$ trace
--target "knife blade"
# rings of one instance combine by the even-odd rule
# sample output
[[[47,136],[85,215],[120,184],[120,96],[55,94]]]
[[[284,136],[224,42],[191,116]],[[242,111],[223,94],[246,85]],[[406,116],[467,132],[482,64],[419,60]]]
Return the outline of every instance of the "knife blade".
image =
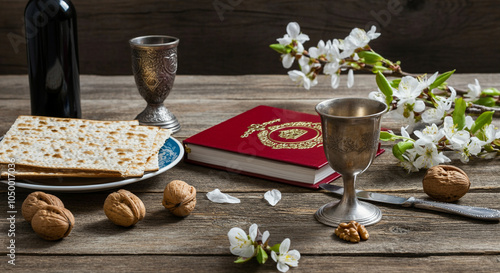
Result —
[[[404,207],[412,207],[454,214],[481,220],[494,221],[500,221],[500,210],[478,207],[467,206],[450,203],[445,203],[441,202],[418,199],[414,197],[407,198],[377,193],[369,192],[361,190],[356,190],[356,195],[358,199],[369,201],[396,205],[400,205]],[[344,191],[343,187],[338,186],[331,184],[320,184],[321,188],[336,194],[342,196]]]

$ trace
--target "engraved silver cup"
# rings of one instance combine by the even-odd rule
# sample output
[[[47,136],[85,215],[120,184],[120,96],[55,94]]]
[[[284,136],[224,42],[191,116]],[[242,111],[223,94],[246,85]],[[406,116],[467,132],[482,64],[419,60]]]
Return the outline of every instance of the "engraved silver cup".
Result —
[[[374,205],[358,200],[355,193],[355,183],[356,177],[367,169],[371,164],[377,152],[380,132],[380,120],[387,107],[384,103],[374,100],[363,98],[340,98],[323,101],[316,106],[316,111],[321,116],[324,149],[328,162],[333,169],[342,175],[344,187],[344,193],[341,200],[332,202],[323,206],[316,212],[315,216],[318,221],[329,226],[336,226],[340,223],[354,220],[363,225],[369,225],[377,223],[382,217],[381,211]]]
[[[132,63],[132,68],[136,84],[140,94],[147,101],[147,106],[136,118],[141,124],[146,125],[158,126],[171,129],[174,133],[180,130],[180,125],[176,117],[165,107],[163,103],[171,91],[175,79],[177,68],[177,47],[179,42],[178,38],[167,36],[156,35],[154,36],[145,36],[133,38],[129,42],[131,47]]]

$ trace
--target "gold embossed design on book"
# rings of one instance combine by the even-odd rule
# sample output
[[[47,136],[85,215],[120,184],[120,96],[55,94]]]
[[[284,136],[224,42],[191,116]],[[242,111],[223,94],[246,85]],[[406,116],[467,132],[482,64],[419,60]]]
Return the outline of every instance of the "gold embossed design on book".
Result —
[[[278,119],[260,124],[251,124],[248,129],[240,138],[245,138],[257,131],[260,132],[256,135],[262,144],[273,149],[309,149],[322,146],[322,140],[321,125],[320,123],[299,121],[297,122],[290,122],[277,125],[271,125],[280,121]],[[308,134],[313,136],[306,139],[297,140]]]

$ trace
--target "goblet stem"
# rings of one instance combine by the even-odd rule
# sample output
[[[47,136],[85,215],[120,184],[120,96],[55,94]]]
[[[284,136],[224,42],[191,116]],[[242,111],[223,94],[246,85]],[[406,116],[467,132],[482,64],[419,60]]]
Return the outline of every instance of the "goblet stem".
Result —
[[[346,174],[342,174],[344,189],[344,193],[341,200],[341,203],[345,203],[347,205],[352,207],[356,205],[357,201],[358,201],[356,196],[355,187],[356,175]]]

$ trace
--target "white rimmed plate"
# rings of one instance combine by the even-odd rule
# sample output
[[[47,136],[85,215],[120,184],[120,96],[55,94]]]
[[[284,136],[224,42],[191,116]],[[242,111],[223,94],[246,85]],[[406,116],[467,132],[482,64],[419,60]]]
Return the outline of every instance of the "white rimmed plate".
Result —
[[[151,178],[164,172],[178,164],[181,160],[184,154],[184,150],[180,142],[171,136],[161,148],[159,152],[159,170],[154,172],[147,172],[140,178],[117,179],[105,178],[63,178],[51,179],[29,180],[16,181],[14,186],[18,187],[36,190],[64,192],[85,192],[100,191],[119,187]],[[2,183],[6,184],[9,182],[5,180],[0,180]],[[1,142],[2,137],[0,137]]]

